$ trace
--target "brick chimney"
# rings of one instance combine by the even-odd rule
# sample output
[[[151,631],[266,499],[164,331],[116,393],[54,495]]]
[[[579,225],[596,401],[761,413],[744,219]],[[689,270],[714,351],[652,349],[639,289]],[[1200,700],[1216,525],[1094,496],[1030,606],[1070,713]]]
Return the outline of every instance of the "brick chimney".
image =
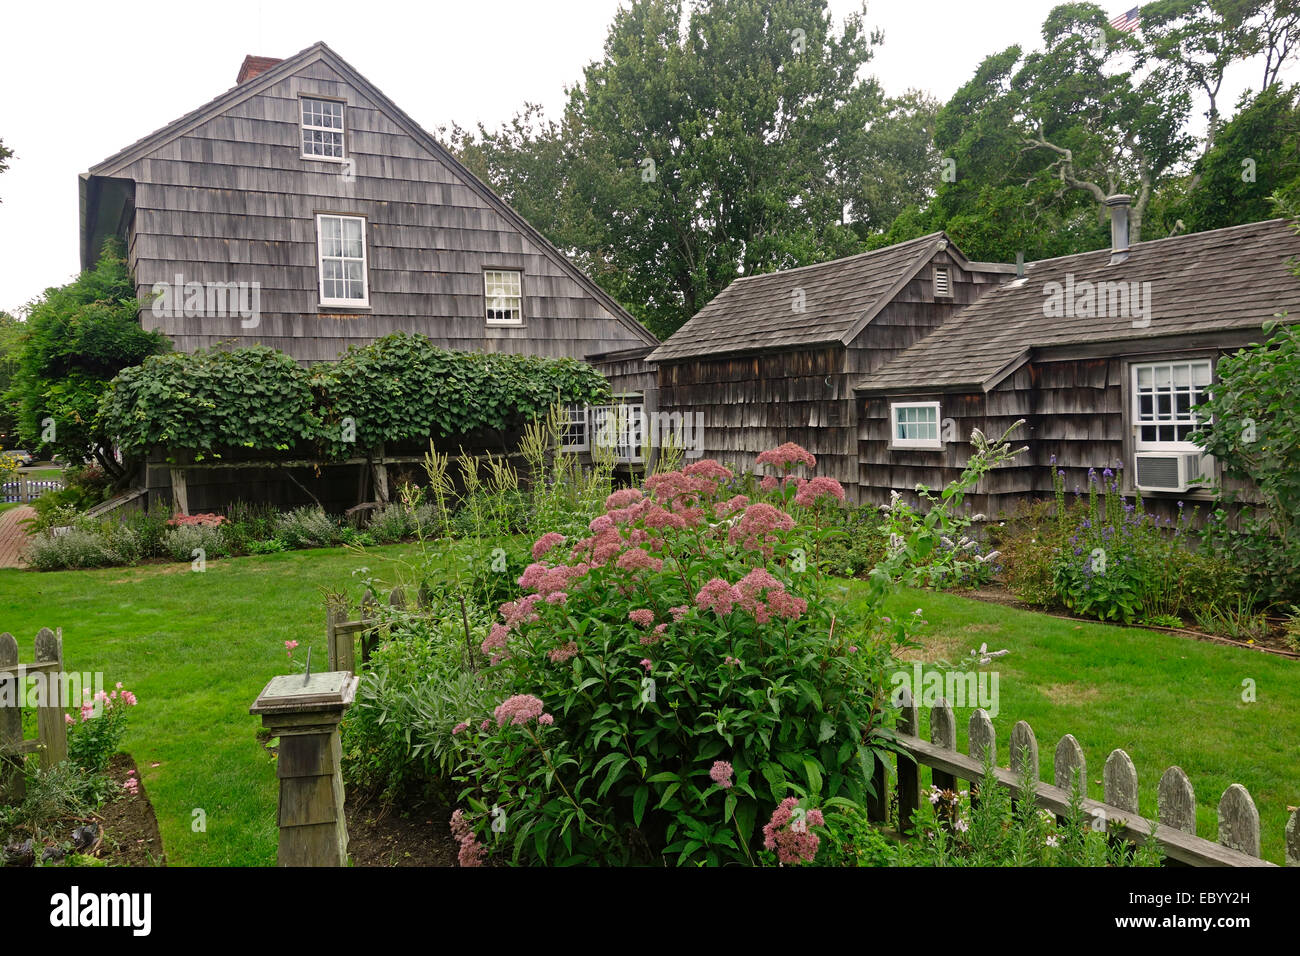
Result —
[[[236,83],[239,85],[258,76],[281,62],[281,58],[264,57],[251,55],[246,55],[238,74]]]

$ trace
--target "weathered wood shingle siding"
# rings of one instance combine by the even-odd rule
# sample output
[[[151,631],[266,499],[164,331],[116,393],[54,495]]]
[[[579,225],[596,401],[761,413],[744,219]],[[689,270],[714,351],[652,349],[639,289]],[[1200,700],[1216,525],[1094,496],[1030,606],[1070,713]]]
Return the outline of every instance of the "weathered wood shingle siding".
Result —
[[[626,316],[617,317],[573,276],[555,252],[525,233],[486,200],[458,172],[400,126],[382,106],[323,59],[317,59],[136,159],[112,175],[135,181],[135,213],[128,237],[131,262],[142,297],[159,281],[260,282],[260,325],[245,330],[238,317],[156,317],[148,307],[141,311],[144,327],[161,329],[184,351],[218,344],[274,346],[305,362],[332,360],[342,349],[400,330],[422,333],[442,347],[576,357],[653,343],[653,337],[630,327]],[[352,311],[319,306],[315,215],[324,212],[366,217],[369,309]],[[346,181],[342,164],[300,156],[299,95],[344,99],[347,156],[354,162],[355,181]],[[500,268],[523,271],[524,327],[486,326],[483,269]]]

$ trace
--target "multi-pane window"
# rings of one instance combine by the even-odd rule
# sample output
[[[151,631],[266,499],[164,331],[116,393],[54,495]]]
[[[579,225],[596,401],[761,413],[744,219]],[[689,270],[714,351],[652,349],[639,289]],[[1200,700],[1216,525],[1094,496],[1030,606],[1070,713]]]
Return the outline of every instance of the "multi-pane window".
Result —
[[[361,217],[334,215],[317,215],[320,299],[322,305],[364,306],[368,304],[365,234],[365,219]]]
[[[302,125],[302,156],[336,159],[344,159],[344,103],[332,100],[315,99],[303,97],[301,101]]]
[[[587,408],[583,403],[568,404],[562,412],[560,445],[562,450],[569,451],[583,451],[589,449],[588,432],[588,421]]]
[[[907,448],[941,448],[939,413],[939,402],[921,402],[891,404],[891,443],[894,447]]]
[[[1189,437],[1201,424],[1193,408],[1207,399],[1212,377],[1212,366],[1210,360],[1190,360],[1133,365],[1134,422],[1137,427],[1137,448],[1147,448],[1182,445],[1190,449],[1195,448]]]
[[[488,324],[507,325],[520,325],[523,321],[521,272],[506,270],[485,270],[484,277],[486,308],[486,320]]]

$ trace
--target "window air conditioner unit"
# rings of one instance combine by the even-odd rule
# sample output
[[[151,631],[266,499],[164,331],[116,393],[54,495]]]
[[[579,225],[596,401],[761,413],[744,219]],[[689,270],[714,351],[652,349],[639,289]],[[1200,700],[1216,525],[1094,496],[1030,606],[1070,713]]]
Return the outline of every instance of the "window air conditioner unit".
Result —
[[[1203,476],[1210,477],[1209,458],[1201,453],[1171,452],[1147,452],[1135,454],[1136,476],[1136,487],[1144,491],[1185,492],[1193,487],[1192,482]],[[1195,487],[1201,487],[1202,482]]]

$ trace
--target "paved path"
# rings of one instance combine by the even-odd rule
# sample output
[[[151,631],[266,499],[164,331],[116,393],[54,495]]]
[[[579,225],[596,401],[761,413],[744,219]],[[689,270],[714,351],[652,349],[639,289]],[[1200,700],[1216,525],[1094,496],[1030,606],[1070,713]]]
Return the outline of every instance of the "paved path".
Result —
[[[28,536],[27,531],[19,522],[36,515],[35,510],[31,506],[21,505],[0,512],[0,568],[20,566],[19,557],[25,549]]]

